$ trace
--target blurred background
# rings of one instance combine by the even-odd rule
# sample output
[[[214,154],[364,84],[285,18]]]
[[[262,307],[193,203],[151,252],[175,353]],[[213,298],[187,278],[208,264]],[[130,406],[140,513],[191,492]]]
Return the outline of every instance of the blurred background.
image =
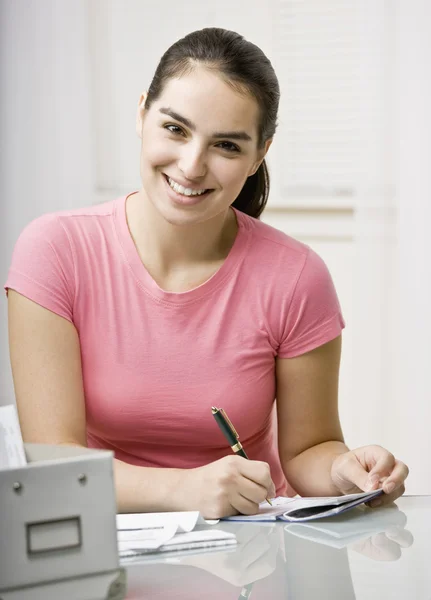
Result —
[[[126,0],[0,0],[0,280],[4,284],[15,240],[25,225],[40,214],[106,201],[139,188],[139,141],[135,132],[135,112],[140,93],[148,87],[158,61],[168,46],[186,33],[210,25],[236,30],[261,47],[272,61],[279,78],[282,94],[278,131],[268,159],[273,184],[270,201],[262,219],[313,247],[328,263],[337,288],[346,321],[340,385],[340,413],[347,443],[352,447],[379,442],[411,467],[406,491],[411,494],[431,494],[431,350],[431,272],[428,233],[431,216],[431,3],[426,0],[199,0]],[[7,304],[5,296],[0,303],[0,405],[14,402],[7,343]]]

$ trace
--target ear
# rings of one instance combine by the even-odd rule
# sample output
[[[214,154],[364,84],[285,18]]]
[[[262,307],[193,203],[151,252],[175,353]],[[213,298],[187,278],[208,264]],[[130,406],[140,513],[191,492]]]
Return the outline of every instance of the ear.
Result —
[[[136,120],[136,129],[137,133],[140,138],[142,137],[142,131],[143,117],[146,109],[145,108],[145,104],[147,96],[147,92],[144,92],[140,97],[137,109]]]
[[[257,161],[254,163],[252,168],[250,171],[249,176],[251,176],[255,174],[261,165],[272,143],[272,138],[270,138],[270,139],[266,141],[264,146],[263,149],[259,150],[258,157]]]

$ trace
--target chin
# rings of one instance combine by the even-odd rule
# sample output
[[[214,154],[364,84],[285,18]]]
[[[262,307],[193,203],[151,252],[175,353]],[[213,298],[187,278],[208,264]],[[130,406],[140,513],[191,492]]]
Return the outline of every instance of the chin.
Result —
[[[191,225],[206,221],[212,217],[204,213],[200,213],[196,211],[184,211],[172,209],[167,209],[164,207],[161,209],[156,206],[155,208],[159,214],[165,221],[171,225],[176,226],[184,226]]]

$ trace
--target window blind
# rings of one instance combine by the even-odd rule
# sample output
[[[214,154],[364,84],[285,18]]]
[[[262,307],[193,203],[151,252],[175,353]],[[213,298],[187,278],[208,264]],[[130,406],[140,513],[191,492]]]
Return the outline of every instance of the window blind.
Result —
[[[281,99],[278,130],[269,162],[277,193],[273,195],[272,204],[308,204],[346,206],[352,205],[355,191],[358,139],[360,126],[358,118],[358,71],[360,44],[358,25],[358,3],[350,0],[274,0],[273,51],[273,63],[280,81]]]

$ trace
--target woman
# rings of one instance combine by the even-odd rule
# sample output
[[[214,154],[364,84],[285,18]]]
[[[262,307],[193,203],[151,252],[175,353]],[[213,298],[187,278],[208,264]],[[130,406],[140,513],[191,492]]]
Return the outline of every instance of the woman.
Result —
[[[261,50],[235,33],[215,28],[194,32],[174,44],[162,58],[149,89],[140,99],[136,126],[141,139],[141,190],[103,205],[40,217],[26,228],[17,242],[6,287],[9,300],[10,350],[18,409],[25,441],[83,445],[112,449],[119,511],[199,510],[208,518],[255,511],[264,497],[285,494],[292,488],[302,495],[335,495],[384,487],[386,503],[403,494],[407,467],[378,445],[350,451],[344,443],[336,406],[343,320],[332,281],[324,263],[309,247],[258,221],[267,199],[269,180],[264,160],[275,132],[279,98],[278,82],[271,65]],[[232,455],[210,412],[213,405],[223,407],[236,425],[251,461]],[[276,449],[273,412],[276,397],[278,442]]]

